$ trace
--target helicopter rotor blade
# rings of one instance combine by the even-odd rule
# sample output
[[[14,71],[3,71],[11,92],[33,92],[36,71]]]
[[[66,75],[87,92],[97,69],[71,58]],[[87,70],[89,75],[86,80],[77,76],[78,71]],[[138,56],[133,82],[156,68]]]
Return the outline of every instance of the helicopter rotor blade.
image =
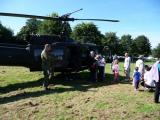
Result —
[[[74,21],[74,18],[70,18],[66,17],[68,18],[64,17],[52,17],[44,16],[32,15],[24,14],[10,13],[6,13],[0,12],[0,16],[5,16],[16,17],[29,18],[43,19],[49,20],[53,20],[57,21],[55,20],[59,21],[57,20],[62,21]]]
[[[0,16],[4,16],[17,17],[30,18],[44,19],[51,20],[59,20],[59,17],[50,17],[44,16],[32,15],[24,14],[10,13],[4,13],[0,12]]]
[[[24,14],[10,13],[6,13],[0,12],[0,16],[4,16],[17,17],[30,18],[43,19],[52,20],[67,21],[82,20],[97,21],[102,21],[115,22],[119,22],[119,20],[115,20],[103,19],[78,19],[66,17],[61,16],[63,17],[54,17],[44,16],[32,15]],[[78,10],[74,12],[80,11]]]
[[[76,20],[82,20],[95,21],[100,21],[113,22],[119,22],[119,20],[115,20],[105,19],[73,19]]]

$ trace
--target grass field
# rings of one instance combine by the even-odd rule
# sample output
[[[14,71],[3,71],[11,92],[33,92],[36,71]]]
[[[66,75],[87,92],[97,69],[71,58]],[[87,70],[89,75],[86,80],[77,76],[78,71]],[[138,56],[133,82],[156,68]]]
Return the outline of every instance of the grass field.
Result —
[[[44,91],[42,87],[43,76],[41,72],[35,72],[33,73],[29,72],[29,69],[22,67],[14,67],[0,66],[0,120],[71,120],[120,120],[118,119],[127,120],[160,120],[160,104],[155,104],[153,101],[153,92],[144,91],[144,90],[141,86],[138,92],[135,92],[131,83],[132,82],[125,82],[124,80],[122,63],[119,64],[121,69],[120,74],[120,83],[116,84],[112,84],[113,77],[110,68],[109,64],[106,65],[106,82],[90,83],[88,80],[88,72],[84,71],[77,75],[77,79],[69,80],[65,80],[61,75],[57,75],[57,76],[50,86],[51,90],[49,91]],[[132,62],[132,72],[134,65]]]

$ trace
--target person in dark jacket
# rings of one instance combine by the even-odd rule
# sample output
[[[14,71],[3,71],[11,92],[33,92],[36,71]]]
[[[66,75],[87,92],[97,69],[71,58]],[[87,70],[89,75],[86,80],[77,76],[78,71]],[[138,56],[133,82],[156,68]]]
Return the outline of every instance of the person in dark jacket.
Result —
[[[96,56],[94,51],[91,51],[89,57],[88,61],[88,65],[90,72],[90,79],[92,82],[96,82],[97,80],[97,60],[95,59],[95,55]]]

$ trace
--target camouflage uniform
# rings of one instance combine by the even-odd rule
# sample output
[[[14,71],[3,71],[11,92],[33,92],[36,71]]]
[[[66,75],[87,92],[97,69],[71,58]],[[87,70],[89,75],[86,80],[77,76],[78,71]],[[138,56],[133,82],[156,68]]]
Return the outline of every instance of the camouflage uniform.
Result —
[[[44,50],[43,50],[41,54],[42,66],[43,73],[44,75],[44,81],[43,85],[45,88],[46,89],[47,88],[49,84],[49,80],[53,77],[54,73],[54,58],[48,53]]]

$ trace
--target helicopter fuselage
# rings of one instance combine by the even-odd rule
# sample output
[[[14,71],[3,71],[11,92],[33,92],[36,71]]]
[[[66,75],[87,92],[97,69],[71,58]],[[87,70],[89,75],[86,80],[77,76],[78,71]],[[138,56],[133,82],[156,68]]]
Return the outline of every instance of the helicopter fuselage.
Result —
[[[89,53],[91,50],[98,51],[98,46],[89,44],[84,44],[78,43],[72,40],[64,41],[62,39],[58,39],[58,37],[50,36],[31,36],[29,40],[27,41],[31,42],[27,45],[20,45],[12,44],[0,43],[0,54],[1,58],[0,61],[0,65],[4,65],[23,66],[27,67],[31,70],[29,71],[41,71],[41,58],[40,56],[45,44],[49,43],[50,44],[52,45],[52,50],[51,55],[54,56],[55,60],[55,65],[54,63],[55,71],[58,72],[70,72],[83,70],[88,68],[88,63],[87,63],[89,55]]]

